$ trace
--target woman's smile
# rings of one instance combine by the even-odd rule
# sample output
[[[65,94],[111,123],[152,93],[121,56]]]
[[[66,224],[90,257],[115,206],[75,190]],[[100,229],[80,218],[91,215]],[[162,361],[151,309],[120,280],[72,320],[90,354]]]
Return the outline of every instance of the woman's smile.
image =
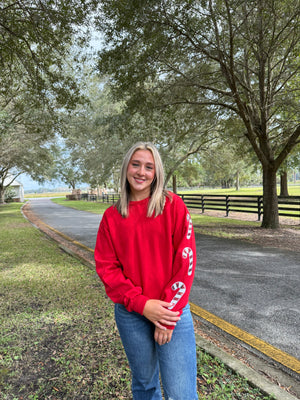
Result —
[[[127,179],[130,186],[131,193],[131,200],[135,201],[142,200],[149,197],[151,189],[151,185],[155,176],[155,165],[152,153],[148,150],[137,150],[132,156],[128,165],[127,174]]]

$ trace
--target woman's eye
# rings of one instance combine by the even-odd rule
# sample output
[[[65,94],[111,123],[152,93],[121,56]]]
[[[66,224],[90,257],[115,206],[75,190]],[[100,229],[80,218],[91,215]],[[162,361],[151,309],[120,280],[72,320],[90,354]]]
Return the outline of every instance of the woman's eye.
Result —
[[[152,170],[154,168],[151,166],[147,166],[146,169],[148,170]]]

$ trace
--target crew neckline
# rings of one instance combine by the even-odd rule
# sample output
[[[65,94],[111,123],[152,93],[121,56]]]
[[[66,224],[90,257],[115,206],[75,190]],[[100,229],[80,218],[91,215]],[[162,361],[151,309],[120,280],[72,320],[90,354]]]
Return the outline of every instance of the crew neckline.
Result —
[[[147,198],[140,200],[135,200],[137,201],[131,200],[130,200],[129,204],[130,206],[143,204],[144,203],[148,202],[150,197],[147,197]]]

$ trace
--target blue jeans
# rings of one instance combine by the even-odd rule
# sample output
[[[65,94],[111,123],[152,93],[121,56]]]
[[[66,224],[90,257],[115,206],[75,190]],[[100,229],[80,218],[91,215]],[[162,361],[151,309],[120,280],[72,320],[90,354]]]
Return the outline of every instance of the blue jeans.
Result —
[[[132,374],[132,391],[134,400],[162,400],[162,398],[159,375],[160,375],[164,393],[166,400],[198,400],[196,385],[197,366],[196,365],[196,351],[195,338],[192,318],[189,305],[184,308],[180,319],[177,323],[173,333],[171,341],[161,346],[156,343],[154,339],[154,324],[140,314],[133,312],[128,312],[124,306],[120,304],[115,304],[115,315],[116,321],[123,345],[128,359]]]

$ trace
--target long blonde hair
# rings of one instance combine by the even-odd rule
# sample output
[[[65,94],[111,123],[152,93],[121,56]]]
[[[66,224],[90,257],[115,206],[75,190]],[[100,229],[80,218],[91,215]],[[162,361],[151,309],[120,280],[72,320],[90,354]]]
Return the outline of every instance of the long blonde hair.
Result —
[[[164,173],[162,161],[159,153],[154,144],[147,142],[138,142],[131,147],[126,154],[123,160],[120,177],[121,194],[116,206],[120,214],[124,217],[128,217],[128,207],[130,199],[130,186],[127,177],[127,169],[132,156],[137,150],[149,150],[152,154],[155,166],[155,176],[151,185],[150,194],[150,199],[148,205],[147,216],[151,217],[155,211],[155,217],[162,213],[164,208],[166,196],[170,198],[171,197],[164,188]]]

